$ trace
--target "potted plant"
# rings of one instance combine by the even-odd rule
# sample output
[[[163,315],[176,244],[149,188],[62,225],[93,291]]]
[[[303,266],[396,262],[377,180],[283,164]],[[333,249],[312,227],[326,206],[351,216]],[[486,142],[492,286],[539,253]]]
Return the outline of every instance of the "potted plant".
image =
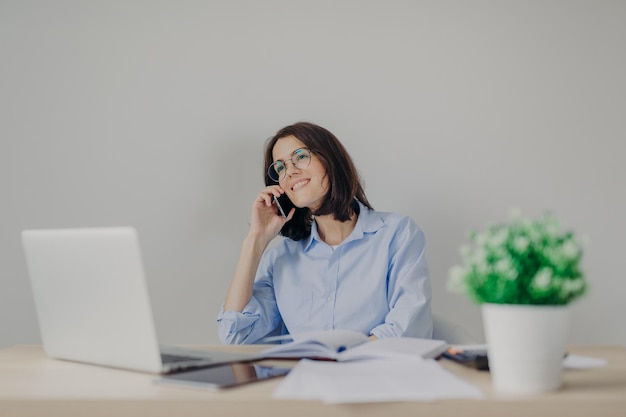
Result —
[[[580,264],[583,252],[582,243],[571,231],[563,231],[555,217],[549,212],[535,219],[523,218],[519,211],[514,211],[509,222],[491,225],[482,232],[471,231],[469,238],[470,243],[461,247],[462,264],[451,267],[447,287],[452,291],[465,295],[481,306],[485,334],[493,383],[497,390],[511,392],[536,392],[556,389],[561,386],[562,362],[568,330],[570,303],[585,294],[587,286]]]

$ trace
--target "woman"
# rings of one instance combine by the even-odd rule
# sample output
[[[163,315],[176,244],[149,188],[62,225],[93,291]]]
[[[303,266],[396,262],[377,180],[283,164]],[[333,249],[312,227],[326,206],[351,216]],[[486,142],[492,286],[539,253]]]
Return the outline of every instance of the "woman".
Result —
[[[239,260],[223,306],[217,320],[220,340],[226,344],[261,343],[263,338],[269,335],[336,329],[350,329],[369,335],[371,339],[406,336],[432,338],[431,291],[424,251],[425,242],[423,233],[408,216],[374,211],[365,195],[356,169],[347,151],[332,133],[317,125],[301,122],[284,128],[268,140],[265,151],[265,187],[253,202],[249,231],[243,243]],[[296,207],[281,215],[274,198],[285,194]],[[270,242],[280,233],[285,238],[270,246]]]

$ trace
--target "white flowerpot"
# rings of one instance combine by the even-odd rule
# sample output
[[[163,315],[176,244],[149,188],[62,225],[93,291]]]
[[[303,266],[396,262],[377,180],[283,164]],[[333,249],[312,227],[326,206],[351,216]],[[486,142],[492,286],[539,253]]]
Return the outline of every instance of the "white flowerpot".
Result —
[[[546,306],[495,304],[482,304],[482,312],[485,335],[488,348],[489,365],[494,388],[499,391],[514,393],[533,393],[558,389],[562,383],[562,365],[568,331],[570,313],[568,306]]]

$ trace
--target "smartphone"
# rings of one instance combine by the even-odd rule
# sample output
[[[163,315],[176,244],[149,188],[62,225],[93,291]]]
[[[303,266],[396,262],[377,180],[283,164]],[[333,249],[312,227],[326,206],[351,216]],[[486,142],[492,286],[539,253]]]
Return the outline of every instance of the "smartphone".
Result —
[[[282,194],[279,198],[275,196],[273,197],[279,211],[283,218],[286,218],[291,210],[295,206],[287,196],[286,194]]]
[[[489,370],[489,364],[486,350],[471,350],[453,349],[449,349],[441,354],[443,357],[465,366],[479,370]]]
[[[285,367],[269,366],[259,362],[236,362],[229,364],[221,365],[189,371],[166,375],[154,382],[162,384],[170,384],[209,389],[229,388],[241,385],[265,380],[287,374],[291,368]]]

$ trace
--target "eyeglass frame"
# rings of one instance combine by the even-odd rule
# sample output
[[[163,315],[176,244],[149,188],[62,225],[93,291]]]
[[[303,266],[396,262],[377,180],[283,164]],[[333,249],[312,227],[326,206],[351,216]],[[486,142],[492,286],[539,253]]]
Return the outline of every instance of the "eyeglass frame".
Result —
[[[311,159],[312,154],[311,150],[305,147],[301,147],[293,151],[290,158],[286,161],[282,160],[278,160],[269,165],[267,170],[267,174],[270,179],[275,182],[278,183],[287,176],[287,166],[286,162],[290,161],[295,168],[300,170],[305,168],[309,166]],[[305,166],[298,166],[298,161],[294,161],[294,157],[296,157],[299,151],[306,151],[308,154],[308,161]],[[280,174],[274,168],[277,163],[281,163],[285,168],[284,173]],[[273,177],[272,170],[278,177],[278,180]]]

